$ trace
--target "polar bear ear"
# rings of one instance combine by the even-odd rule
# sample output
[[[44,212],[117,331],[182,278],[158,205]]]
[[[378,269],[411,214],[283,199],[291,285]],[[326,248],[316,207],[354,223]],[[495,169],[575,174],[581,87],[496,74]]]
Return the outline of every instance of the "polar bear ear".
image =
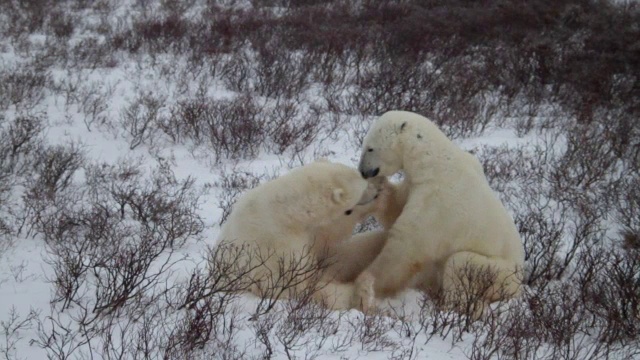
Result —
[[[345,193],[344,189],[340,188],[335,188],[337,189],[333,189],[333,194],[332,194],[334,202],[340,204],[344,202]]]

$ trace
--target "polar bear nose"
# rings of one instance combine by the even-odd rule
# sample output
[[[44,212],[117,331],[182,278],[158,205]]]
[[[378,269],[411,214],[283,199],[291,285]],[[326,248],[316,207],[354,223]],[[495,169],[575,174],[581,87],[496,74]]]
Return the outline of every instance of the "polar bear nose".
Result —
[[[366,179],[374,177],[377,175],[378,175],[380,169],[378,166],[378,168],[366,170],[361,170],[361,174],[364,179]]]

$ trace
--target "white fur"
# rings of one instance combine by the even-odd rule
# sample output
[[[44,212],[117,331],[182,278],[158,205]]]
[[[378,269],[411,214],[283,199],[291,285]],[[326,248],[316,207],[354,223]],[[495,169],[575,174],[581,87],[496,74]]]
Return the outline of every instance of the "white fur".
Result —
[[[489,302],[519,294],[524,258],[524,249],[513,220],[491,189],[476,158],[454,144],[428,119],[415,113],[400,111],[389,111],[374,122],[364,140],[359,170],[364,174],[372,174],[378,168],[378,176],[387,177],[403,169],[405,176],[404,183],[392,188],[386,215],[381,216],[389,231],[360,235],[359,241],[383,241],[382,249],[363,274],[366,281],[372,276],[375,280],[374,288],[377,297],[392,296],[409,287],[417,287],[434,294],[444,291],[450,304],[460,301],[460,288],[473,286],[455,275],[468,264],[491,271],[497,276],[493,285],[485,294],[480,310]]]
[[[349,239],[355,225],[377,209],[378,200],[374,200],[377,190],[364,180],[356,170],[345,165],[323,161],[317,161],[305,166],[295,169],[280,177],[265,183],[243,194],[234,205],[231,213],[221,230],[219,241],[235,245],[249,247],[238,261],[253,267],[248,275],[253,282],[249,290],[259,296],[274,295],[267,290],[276,287],[276,295],[286,297],[293,296],[307,289],[313,279],[305,280],[281,294],[277,289],[286,287],[282,282],[282,262],[304,259],[304,266],[314,267],[313,262],[327,260],[334,252],[335,246],[344,240]],[[319,280],[322,289],[313,295],[314,299],[338,310],[351,308],[353,299],[366,302],[373,298],[373,288],[369,285],[368,295],[366,288],[361,287],[356,295],[353,283],[346,282],[346,273],[360,270],[350,270],[350,262],[339,264],[329,259],[333,265],[313,281]],[[362,199],[371,201],[364,205],[357,205]]]

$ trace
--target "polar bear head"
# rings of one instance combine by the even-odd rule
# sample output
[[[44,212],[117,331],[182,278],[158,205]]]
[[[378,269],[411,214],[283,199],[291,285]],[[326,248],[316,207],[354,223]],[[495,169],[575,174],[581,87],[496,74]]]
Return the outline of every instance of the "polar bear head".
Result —
[[[357,170],[342,164],[320,160],[300,168],[299,174],[304,174],[305,179],[297,180],[296,188],[305,183],[303,187],[306,194],[304,202],[306,206],[305,213],[306,221],[334,221],[341,216],[350,216],[355,210],[357,214],[358,207],[368,204],[377,197],[379,189],[371,183],[363,179]]]
[[[377,119],[371,126],[363,141],[362,152],[358,169],[364,179],[380,176],[390,176],[402,169],[403,139],[403,135],[409,125],[407,119],[400,115],[405,112],[394,111],[386,113]]]

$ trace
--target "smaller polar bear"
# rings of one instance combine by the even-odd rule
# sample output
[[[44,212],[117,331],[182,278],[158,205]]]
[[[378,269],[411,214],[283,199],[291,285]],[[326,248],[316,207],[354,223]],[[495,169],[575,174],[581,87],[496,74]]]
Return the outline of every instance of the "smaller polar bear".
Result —
[[[356,288],[353,283],[344,282],[346,272],[352,274],[360,271],[349,259],[358,253],[359,249],[352,247],[340,251],[346,263],[337,263],[331,259],[336,245],[350,238],[355,225],[379,209],[378,189],[374,184],[363,179],[358,171],[345,165],[321,160],[295,169],[282,176],[260,185],[244,193],[234,205],[231,214],[222,227],[217,244],[228,244],[244,248],[239,257],[232,259],[241,264],[251,283],[248,290],[261,297],[299,297],[315,287],[319,290],[312,295],[313,299],[332,309],[348,309],[356,307],[368,307],[366,301],[373,298],[373,278]],[[364,303],[351,303],[355,300],[363,299]],[[291,278],[292,273],[297,273],[296,279]],[[317,268],[323,269],[318,275]]]
[[[384,114],[373,123],[364,140],[359,169],[364,178],[387,177],[403,169],[405,177],[404,182],[392,188],[386,214],[379,218],[389,231],[373,232],[357,236],[354,240],[382,249],[356,281],[366,283],[373,277],[376,297],[382,298],[392,296],[409,287],[416,287],[434,295],[442,295],[446,307],[470,310],[478,317],[489,302],[516,296],[520,290],[524,257],[523,245],[512,218],[490,188],[479,162],[474,156],[456,146],[428,119],[415,113],[400,111],[391,111]],[[466,294],[475,284],[481,300],[474,300],[474,304],[464,304]],[[473,274],[478,278],[483,274],[483,286],[474,283]]]

